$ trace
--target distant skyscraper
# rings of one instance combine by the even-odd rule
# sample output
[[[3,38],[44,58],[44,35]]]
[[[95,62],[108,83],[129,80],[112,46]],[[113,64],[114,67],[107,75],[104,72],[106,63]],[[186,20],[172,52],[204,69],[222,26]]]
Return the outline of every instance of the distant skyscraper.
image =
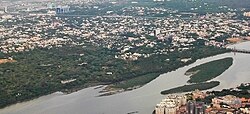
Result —
[[[187,104],[187,113],[190,114],[195,114],[195,109],[194,111],[195,107],[195,103],[193,101],[189,101]]]
[[[8,9],[7,5],[4,9],[4,12],[7,13],[8,13]]]
[[[70,9],[70,7],[68,6],[58,6],[56,9],[56,13],[58,14],[69,13]]]

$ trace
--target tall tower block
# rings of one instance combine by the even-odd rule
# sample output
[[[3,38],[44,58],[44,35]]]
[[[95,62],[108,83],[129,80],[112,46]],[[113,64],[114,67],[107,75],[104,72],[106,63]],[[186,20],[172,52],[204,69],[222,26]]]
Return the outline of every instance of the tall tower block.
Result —
[[[4,9],[4,12],[7,13],[8,13],[8,9],[7,5]]]

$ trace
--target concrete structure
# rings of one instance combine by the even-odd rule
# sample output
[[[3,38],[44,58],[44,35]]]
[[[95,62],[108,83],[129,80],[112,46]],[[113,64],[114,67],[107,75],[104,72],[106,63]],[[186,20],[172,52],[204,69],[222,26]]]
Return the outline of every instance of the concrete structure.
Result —
[[[56,13],[58,14],[69,13],[70,9],[70,7],[68,6],[58,6],[56,9]]]
[[[185,95],[180,96],[176,95],[170,95],[168,96],[166,97],[168,98],[163,99],[160,103],[156,105],[155,112],[155,114],[176,114],[180,107],[184,105],[186,105],[186,101],[187,99]]]
[[[154,32],[154,36],[158,36],[161,32],[161,30],[159,29],[155,29]]]
[[[250,12],[244,12],[244,14],[243,15],[247,17],[250,17]]]
[[[218,104],[223,103],[229,105],[230,107],[239,108],[240,107],[242,103],[241,104],[241,99],[240,99],[236,97],[231,95],[226,95],[228,96],[221,97],[217,97],[212,99],[212,103],[214,104]]]
[[[187,109],[187,114],[205,114],[205,108],[206,110],[204,103],[203,102],[189,101],[186,106],[188,107],[186,107]]]
[[[201,91],[199,91],[198,89],[192,92],[192,96],[193,94],[192,98],[195,99],[199,98],[204,99],[207,95],[207,94]]]
[[[155,112],[155,114],[164,114],[165,112],[165,104],[161,102],[161,103],[156,105]]]
[[[156,114],[176,114],[177,108],[177,106],[174,100],[172,99],[166,99],[159,104],[158,103],[155,110],[156,112]]]
[[[7,5],[4,9],[4,12],[7,13],[8,13],[8,9]]]
[[[245,114],[250,114],[250,109],[248,108],[240,108],[241,111]]]
[[[195,103],[190,101],[187,103],[187,108],[186,106],[187,112],[189,114],[194,114],[195,113],[194,106],[195,108]]]

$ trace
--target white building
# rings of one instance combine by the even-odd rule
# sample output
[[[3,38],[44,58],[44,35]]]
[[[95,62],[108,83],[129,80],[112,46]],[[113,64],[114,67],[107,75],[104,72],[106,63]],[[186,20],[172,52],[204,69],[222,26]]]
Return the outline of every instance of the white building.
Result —
[[[154,36],[158,36],[161,32],[161,30],[160,29],[156,29],[155,31],[154,29]]]
[[[182,96],[176,95],[171,95],[167,96],[167,98],[163,99],[160,103],[156,105],[155,110],[155,114],[176,114],[177,111],[181,106],[186,105],[186,101],[187,99],[185,95],[180,95]]]

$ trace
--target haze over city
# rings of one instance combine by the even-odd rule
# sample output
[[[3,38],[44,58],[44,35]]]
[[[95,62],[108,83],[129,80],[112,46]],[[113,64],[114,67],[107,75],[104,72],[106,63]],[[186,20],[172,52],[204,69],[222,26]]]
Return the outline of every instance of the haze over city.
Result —
[[[249,66],[250,58],[250,0],[0,0],[0,7],[0,114],[130,114],[216,114],[220,113],[231,114],[250,114],[250,80],[249,76],[250,72]]]

